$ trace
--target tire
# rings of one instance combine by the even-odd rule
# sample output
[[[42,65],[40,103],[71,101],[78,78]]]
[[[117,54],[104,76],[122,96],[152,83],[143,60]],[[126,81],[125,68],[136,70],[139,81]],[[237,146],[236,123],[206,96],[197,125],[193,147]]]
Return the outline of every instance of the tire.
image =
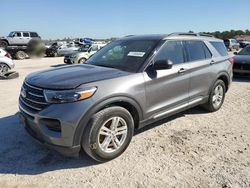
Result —
[[[8,65],[4,63],[0,63],[0,76],[4,76],[9,70],[10,69]]]
[[[0,41],[0,48],[3,48],[4,49],[8,47],[8,43],[5,41]]]
[[[93,115],[87,127],[85,128],[82,139],[82,147],[87,154],[92,158],[97,161],[101,162],[105,162],[113,159],[117,157],[123,153],[128,146],[131,140],[134,133],[134,122],[132,117],[130,113],[124,108],[117,106],[113,107],[109,107]],[[117,129],[112,129],[112,123],[114,124]]]
[[[80,58],[82,59],[79,59],[78,64],[82,64],[86,62],[85,61],[88,59],[84,58]]]
[[[25,59],[27,56],[27,54],[23,51],[18,51],[18,53],[17,51],[15,55],[16,59],[21,60]]]
[[[223,103],[225,98],[225,94],[226,88],[225,83],[221,80],[220,79],[216,81],[210,92],[209,98],[207,103],[203,105],[204,108],[210,112],[214,112],[220,109]]]

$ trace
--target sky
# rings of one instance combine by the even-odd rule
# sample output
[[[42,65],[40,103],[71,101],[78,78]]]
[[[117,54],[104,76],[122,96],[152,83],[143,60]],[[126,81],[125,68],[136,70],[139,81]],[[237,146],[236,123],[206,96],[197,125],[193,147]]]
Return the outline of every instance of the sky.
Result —
[[[132,34],[157,34],[177,32],[186,32],[190,31],[199,32],[204,32],[221,31],[235,29],[245,30],[250,28],[250,0],[87,0],[0,0],[0,7],[1,11],[0,18],[0,36],[6,36],[11,30],[28,30],[38,32],[41,37],[45,39],[55,39],[67,37],[82,37],[101,38],[120,37]]]

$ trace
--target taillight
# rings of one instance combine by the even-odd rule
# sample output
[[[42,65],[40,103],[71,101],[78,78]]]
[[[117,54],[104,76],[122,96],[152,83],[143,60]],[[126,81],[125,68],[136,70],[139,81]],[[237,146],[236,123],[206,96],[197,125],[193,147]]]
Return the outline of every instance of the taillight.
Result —
[[[232,64],[233,66],[234,62],[234,59],[232,57],[228,59],[231,65]]]
[[[10,58],[11,59],[12,59],[12,55],[11,57],[10,53],[6,53],[5,56],[6,57]]]

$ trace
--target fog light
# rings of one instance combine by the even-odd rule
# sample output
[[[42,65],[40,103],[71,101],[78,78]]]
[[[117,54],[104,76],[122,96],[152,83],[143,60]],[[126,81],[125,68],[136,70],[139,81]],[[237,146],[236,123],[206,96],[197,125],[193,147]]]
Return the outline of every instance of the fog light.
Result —
[[[61,125],[59,120],[51,119],[42,119],[41,118],[40,123],[46,126],[49,130],[57,132],[61,132]]]

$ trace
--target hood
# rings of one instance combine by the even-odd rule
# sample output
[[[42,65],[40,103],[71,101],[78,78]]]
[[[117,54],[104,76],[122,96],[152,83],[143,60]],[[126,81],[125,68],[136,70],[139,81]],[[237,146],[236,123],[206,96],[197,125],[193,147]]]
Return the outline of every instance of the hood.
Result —
[[[47,89],[57,90],[64,89],[73,89],[77,87],[82,84],[93,82],[101,80],[104,80],[113,78],[127,75],[131,73],[111,68],[89,65],[83,64],[85,65],[76,65],[66,66],[59,68],[52,69],[31,74],[27,77],[26,77],[25,81],[31,85]]]
[[[250,55],[237,55],[233,57],[234,61],[234,63],[245,63],[250,64]]]

